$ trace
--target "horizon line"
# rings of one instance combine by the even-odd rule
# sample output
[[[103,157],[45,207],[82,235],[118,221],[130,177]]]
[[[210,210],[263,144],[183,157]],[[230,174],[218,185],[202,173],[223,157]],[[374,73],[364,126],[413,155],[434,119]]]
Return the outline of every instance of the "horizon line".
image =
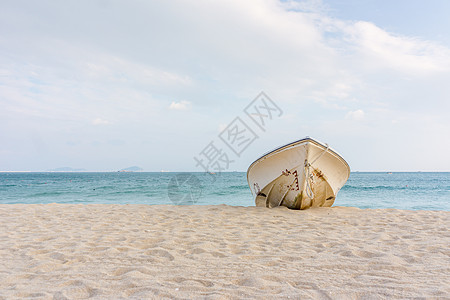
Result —
[[[104,170],[103,171],[99,170],[94,170],[72,171],[58,171],[40,170],[36,171],[26,170],[0,170],[0,173],[210,173],[205,171],[168,171],[164,170],[160,171],[149,171],[145,170],[139,171],[132,171],[112,170],[108,171]],[[380,170],[376,171],[372,170],[356,170],[349,173],[421,173],[419,172],[428,173],[449,173],[450,171],[422,170],[407,171],[403,170],[399,171],[385,170]],[[226,173],[245,173],[248,171],[234,170],[233,171],[211,172],[215,174]]]

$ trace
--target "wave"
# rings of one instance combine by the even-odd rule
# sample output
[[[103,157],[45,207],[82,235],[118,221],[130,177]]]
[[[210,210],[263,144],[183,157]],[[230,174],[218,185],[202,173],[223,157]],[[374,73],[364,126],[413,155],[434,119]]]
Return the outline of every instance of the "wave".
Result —
[[[48,197],[55,196],[66,195],[69,193],[66,191],[46,191],[48,192],[43,192],[32,194],[31,193],[30,197]]]
[[[387,191],[400,190],[404,190],[413,189],[411,190],[423,189],[422,187],[418,187],[398,186],[359,186],[343,185],[345,186],[341,189],[344,190],[356,190],[365,191],[382,190]]]
[[[227,187],[231,190],[243,190],[245,189],[246,190],[250,188],[246,185],[235,185]]]

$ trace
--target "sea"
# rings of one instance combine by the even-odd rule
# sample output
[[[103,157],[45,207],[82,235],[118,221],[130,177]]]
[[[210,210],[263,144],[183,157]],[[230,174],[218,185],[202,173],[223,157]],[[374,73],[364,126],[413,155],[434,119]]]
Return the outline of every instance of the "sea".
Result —
[[[144,204],[153,205],[160,204],[183,205],[218,205],[223,204],[235,206],[255,206],[247,181],[245,172],[227,172],[215,174],[205,173],[130,172],[3,172],[0,175],[0,204],[34,204],[55,203],[88,204],[100,203],[107,204]],[[352,172],[347,182],[338,193],[334,206],[345,206],[363,208],[389,208],[411,210],[429,210],[450,211],[450,172]]]

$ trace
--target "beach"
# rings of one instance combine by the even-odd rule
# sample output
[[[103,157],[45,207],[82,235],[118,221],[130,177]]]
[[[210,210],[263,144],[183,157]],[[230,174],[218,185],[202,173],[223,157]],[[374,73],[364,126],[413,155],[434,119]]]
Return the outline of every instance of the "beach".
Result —
[[[191,206],[159,205],[77,204],[2,204],[0,208],[1,231],[0,236],[0,299],[23,298],[49,299],[190,298],[234,299],[239,298],[263,298],[372,299],[425,297],[430,298],[450,298],[450,211],[415,211],[388,209],[362,209],[346,207],[319,208],[296,212],[282,207],[273,209],[219,205]]]

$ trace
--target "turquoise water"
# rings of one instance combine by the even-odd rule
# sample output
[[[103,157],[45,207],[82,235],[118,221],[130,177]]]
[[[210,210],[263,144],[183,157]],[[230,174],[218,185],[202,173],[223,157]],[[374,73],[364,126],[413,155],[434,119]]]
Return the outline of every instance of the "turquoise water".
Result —
[[[233,172],[216,174],[198,173],[140,173],[113,172],[109,173],[0,173],[0,204],[23,203],[96,203],[140,204],[196,204],[200,205],[219,204],[246,206],[254,206],[251,194],[246,181],[246,172]],[[431,173],[427,172],[407,173],[385,173],[353,172],[346,184],[339,193],[334,206],[350,206],[362,208],[392,208],[416,210],[441,210],[450,211],[450,173]]]

